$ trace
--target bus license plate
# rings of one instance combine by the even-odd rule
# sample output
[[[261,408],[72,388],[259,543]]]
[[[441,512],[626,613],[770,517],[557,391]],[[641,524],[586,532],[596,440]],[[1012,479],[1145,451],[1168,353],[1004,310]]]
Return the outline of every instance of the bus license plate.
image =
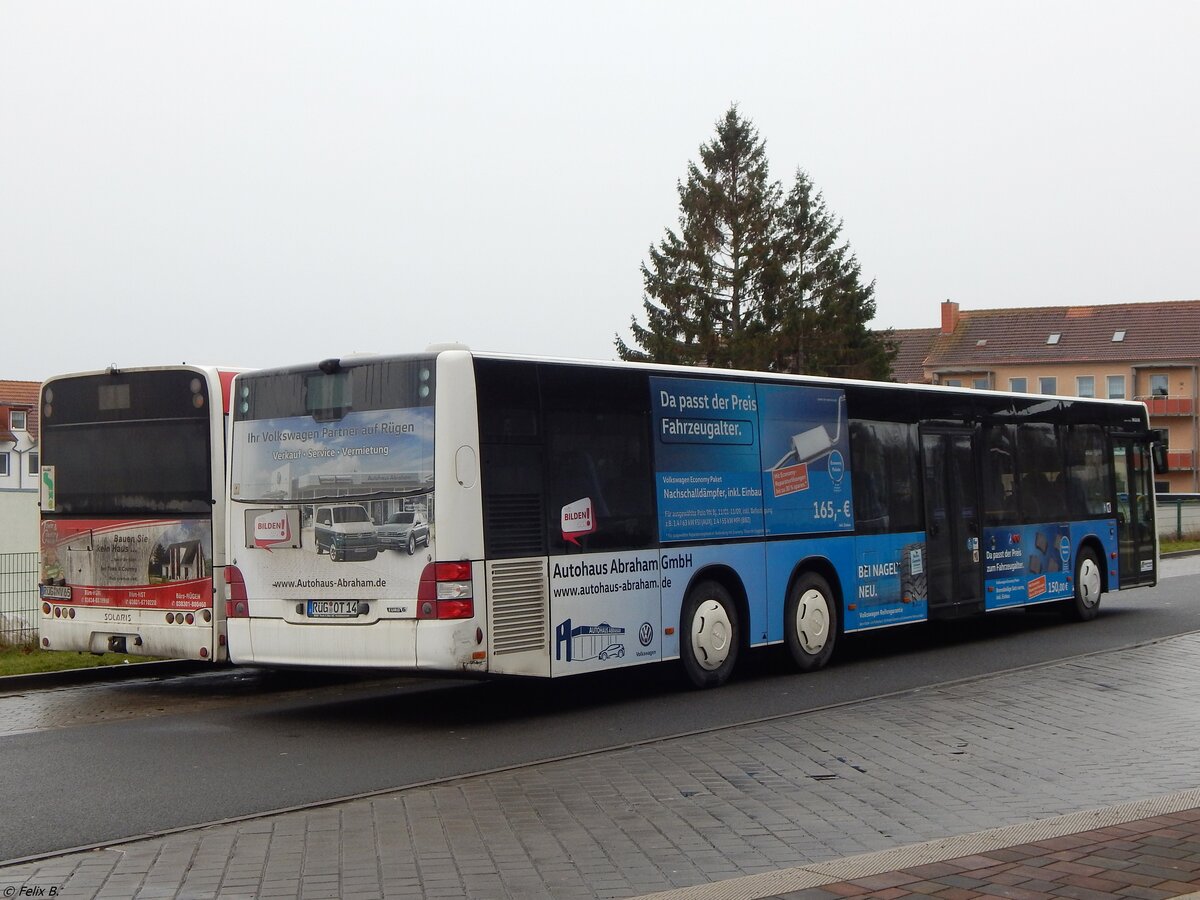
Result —
[[[317,618],[356,618],[359,613],[358,600],[309,600],[307,607],[307,616]]]
[[[72,596],[72,588],[68,585],[44,585],[39,585],[39,590],[41,599],[47,599],[67,601],[71,600]]]

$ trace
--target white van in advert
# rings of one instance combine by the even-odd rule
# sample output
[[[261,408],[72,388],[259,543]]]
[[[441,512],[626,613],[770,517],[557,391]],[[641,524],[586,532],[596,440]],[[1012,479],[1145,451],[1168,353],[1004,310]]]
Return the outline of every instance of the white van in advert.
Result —
[[[362,504],[317,505],[314,515],[314,540],[317,553],[328,553],[333,561],[360,560],[374,559],[378,553],[379,545],[375,524]]]

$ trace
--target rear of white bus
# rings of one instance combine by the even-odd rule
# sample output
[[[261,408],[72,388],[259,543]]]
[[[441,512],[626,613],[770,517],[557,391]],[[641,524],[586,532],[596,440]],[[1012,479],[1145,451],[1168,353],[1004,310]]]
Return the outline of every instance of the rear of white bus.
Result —
[[[225,392],[234,371],[181,365],[109,370],[58,376],[45,381],[41,392],[40,551],[40,644],[44,649],[225,662],[221,568],[224,564]]]
[[[485,609],[482,603],[482,517],[479,490],[478,431],[471,355],[464,350],[404,356],[331,359],[318,364],[246,373],[235,381],[231,438],[227,618],[231,660],[243,664],[483,673],[487,670]]]

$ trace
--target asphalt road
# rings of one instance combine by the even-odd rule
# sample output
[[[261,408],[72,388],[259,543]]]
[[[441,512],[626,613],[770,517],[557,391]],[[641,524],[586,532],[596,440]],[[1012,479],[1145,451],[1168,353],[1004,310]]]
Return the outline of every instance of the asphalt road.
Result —
[[[1200,602],[1191,577],[1174,577],[1154,589],[1106,596],[1100,617],[1088,624],[1068,624],[1051,610],[1007,613],[965,623],[897,629],[846,638],[833,665],[818,674],[794,675],[779,648],[754,654],[733,682],[716,691],[685,691],[668,665],[563,680],[467,682],[293,675],[232,669],[202,675],[22,692],[19,708],[34,711],[0,740],[0,796],[6,799],[0,822],[0,862],[137,835],[173,829],[731,725],[1147,642],[1200,629]]]

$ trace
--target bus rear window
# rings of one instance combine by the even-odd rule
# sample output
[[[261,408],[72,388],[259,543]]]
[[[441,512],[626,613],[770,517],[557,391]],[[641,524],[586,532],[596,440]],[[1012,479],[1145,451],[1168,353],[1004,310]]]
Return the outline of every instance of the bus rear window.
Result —
[[[235,421],[308,417],[321,422],[338,420],[353,412],[434,406],[435,393],[435,357],[421,356],[355,364],[348,361],[329,373],[317,367],[278,370],[242,375],[238,380],[234,413]]]
[[[433,488],[434,402],[434,360],[433,356],[387,359],[258,372],[238,377],[235,393],[235,416],[231,447],[231,498],[243,502],[289,502],[343,499],[380,500],[429,493]],[[338,524],[369,521],[366,511],[358,505],[338,508]]]
[[[70,515],[152,515],[211,514],[213,498],[208,386],[201,374],[183,369],[69,377],[49,381],[43,391],[40,464],[55,468],[56,513]]]

